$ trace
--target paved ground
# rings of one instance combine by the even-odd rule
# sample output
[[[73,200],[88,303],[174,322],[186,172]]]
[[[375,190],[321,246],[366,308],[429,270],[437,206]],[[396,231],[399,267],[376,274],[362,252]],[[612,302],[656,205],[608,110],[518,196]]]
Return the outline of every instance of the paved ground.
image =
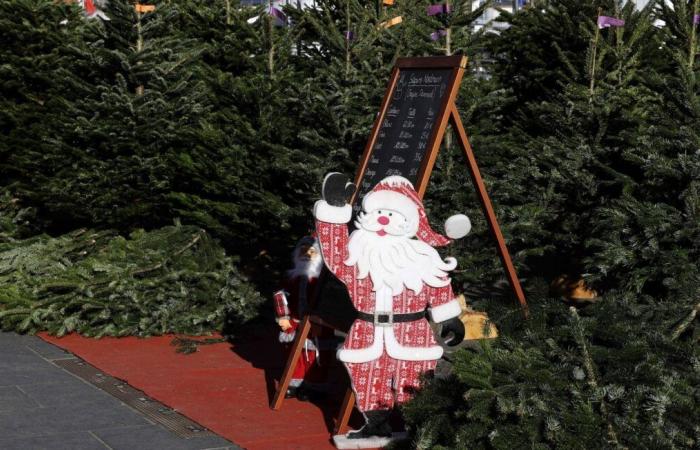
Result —
[[[228,441],[218,436],[205,436],[185,439],[154,422],[109,394],[75,376],[53,363],[53,361],[76,357],[36,337],[0,332],[0,449],[7,450],[62,449],[71,450],[114,449],[135,450],[166,449],[170,450],[241,449]]]

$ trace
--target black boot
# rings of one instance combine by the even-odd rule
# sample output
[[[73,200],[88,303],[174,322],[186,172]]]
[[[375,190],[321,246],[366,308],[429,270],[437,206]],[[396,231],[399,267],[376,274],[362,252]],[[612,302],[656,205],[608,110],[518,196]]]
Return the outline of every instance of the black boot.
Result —
[[[392,437],[392,428],[389,422],[391,410],[373,410],[371,411],[366,411],[365,414],[367,421],[365,425],[359,430],[347,434],[347,439],[363,439],[373,437]]]
[[[301,401],[308,401],[309,399],[308,391],[303,384],[296,386],[289,386],[285,394],[286,399],[292,398],[296,398]]]

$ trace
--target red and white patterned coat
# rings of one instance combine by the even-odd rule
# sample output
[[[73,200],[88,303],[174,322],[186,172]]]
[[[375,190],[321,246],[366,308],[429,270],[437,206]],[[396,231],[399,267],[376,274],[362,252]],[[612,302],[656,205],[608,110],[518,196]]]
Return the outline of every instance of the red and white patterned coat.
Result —
[[[421,292],[417,294],[406,287],[400,294],[393,296],[390,287],[384,287],[374,292],[370,276],[358,280],[358,270],[356,266],[347,266],[344,262],[348,256],[348,244],[349,238],[347,225],[352,215],[352,206],[335,207],[320,199],[315,205],[314,212],[317,233],[325,263],[334,275],[346,285],[355,308],[359,311],[371,314],[378,312],[390,311],[394,314],[402,314],[420,312],[428,308],[431,318],[435,322],[441,322],[457,316],[462,312],[449,284],[443,287],[434,287],[424,284]],[[442,356],[443,350],[435,340],[431,326],[425,317],[411,322],[395,323],[391,326],[376,326],[371,322],[357,320],[352,325],[342,349],[338,350],[338,359],[347,363],[361,363],[375,360],[385,352],[393,359],[408,361],[418,361],[437,360]]]

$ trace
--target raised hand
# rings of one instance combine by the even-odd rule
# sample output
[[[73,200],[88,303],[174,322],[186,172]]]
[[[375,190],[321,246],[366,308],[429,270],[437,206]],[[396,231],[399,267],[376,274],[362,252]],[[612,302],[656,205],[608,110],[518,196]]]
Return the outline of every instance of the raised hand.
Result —
[[[347,177],[344,174],[333,172],[326,175],[323,182],[322,189],[322,197],[329,205],[341,207],[347,204],[356,190],[355,184],[349,181]]]

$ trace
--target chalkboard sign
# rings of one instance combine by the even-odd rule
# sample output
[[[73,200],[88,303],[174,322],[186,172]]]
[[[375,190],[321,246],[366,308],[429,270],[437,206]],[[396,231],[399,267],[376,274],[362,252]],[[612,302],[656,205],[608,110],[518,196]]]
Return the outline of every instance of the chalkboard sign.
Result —
[[[387,107],[376,131],[376,137],[371,148],[371,154],[362,173],[354,206],[354,213],[359,212],[361,200],[380,180],[391,175],[402,175],[415,185],[424,162],[430,151],[429,144],[431,139],[437,132],[441,110],[455,76],[453,68],[434,69],[430,68],[412,68],[400,70]]]
[[[355,181],[358,187],[353,206],[355,213],[359,212],[362,198],[382,179],[391,175],[401,175],[413,183],[419,195],[423,195],[450,117],[450,106],[454,103],[466,63],[466,58],[462,56],[444,57],[400,58],[395,65],[380,111],[365,149]]]

